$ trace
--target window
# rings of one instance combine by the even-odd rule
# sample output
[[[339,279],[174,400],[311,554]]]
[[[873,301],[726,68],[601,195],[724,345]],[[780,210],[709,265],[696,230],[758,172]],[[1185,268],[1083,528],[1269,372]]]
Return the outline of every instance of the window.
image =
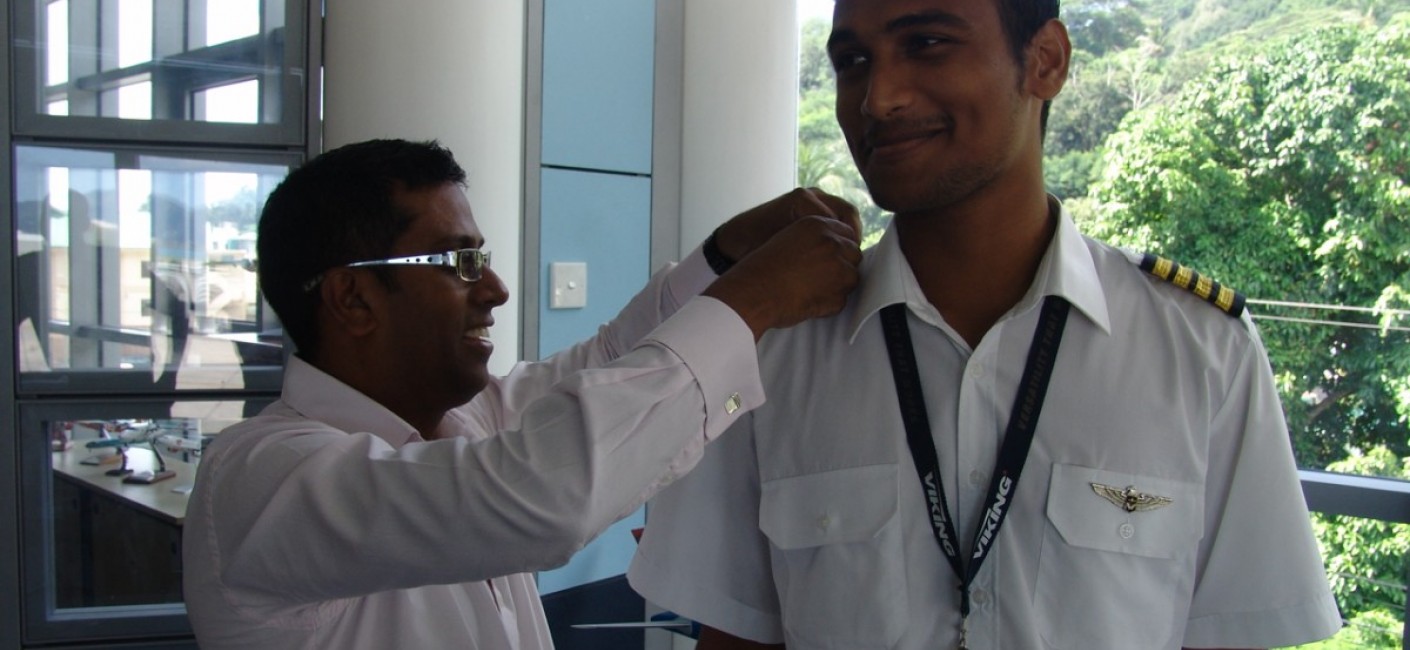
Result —
[[[21,392],[46,392],[272,389],[282,362],[279,329],[260,302],[252,246],[258,212],[265,198],[296,160],[288,155],[225,154],[22,144],[16,148],[16,204],[19,262],[15,282],[21,299],[19,363]]]
[[[18,470],[17,488],[0,488],[20,523],[17,572],[0,570],[0,599],[10,612],[0,626],[0,643],[30,646],[130,643],[190,638],[181,592],[181,535],[187,496],[205,444],[223,428],[256,412],[276,397],[286,352],[279,324],[260,297],[254,241],[257,215],[266,197],[310,148],[309,70],[308,26],[322,7],[297,0],[17,0],[5,15],[13,82],[0,89],[10,127],[4,131],[4,224],[13,234],[14,255],[5,296],[12,296],[14,376],[0,395],[0,412],[11,414],[0,454]]]
[[[239,133],[240,141],[295,145],[302,141],[306,75],[302,60],[304,17],[280,0],[33,0],[17,3],[16,115],[19,132],[67,136],[77,133],[110,137],[115,134],[148,139],[181,140],[222,139]]]
[[[227,400],[219,401],[136,401],[22,405],[20,427],[26,505],[39,515],[23,531],[26,592],[34,595],[25,608],[27,628],[37,637],[59,640],[189,634],[181,598],[181,535],[187,500],[201,452],[212,434],[258,410],[264,401]]]

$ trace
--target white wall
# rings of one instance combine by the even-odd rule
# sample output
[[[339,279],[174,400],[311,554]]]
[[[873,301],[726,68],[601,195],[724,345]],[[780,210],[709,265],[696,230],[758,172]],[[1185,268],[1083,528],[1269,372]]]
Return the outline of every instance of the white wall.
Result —
[[[798,32],[795,0],[685,0],[685,20],[681,204],[681,255],[690,252],[714,227],[735,214],[792,189],[796,183],[796,164]]]
[[[503,375],[519,357],[523,161],[525,10],[522,0],[417,0],[413,3],[382,0],[338,0],[328,3],[325,27],[324,140],[326,148],[377,137],[436,139],[452,150],[469,175],[468,195],[478,223],[494,256],[494,268],[510,288],[511,302],[495,311],[496,324],[490,333],[497,350],[491,360],[491,371]]]
[[[411,4],[381,0],[340,0],[328,4],[325,32],[324,139],[326,148],[374,137],[435,138],[453,150],[470,175],[469,198],[495,257],[495,267],[511,290],[511,303],[496,311],[494,372],[504,373],[519,356],[523,163],[525,8],[523,0],[419,0]],[[791,189],[795,185],[797,32],[795,0],[683,0],[685,7],[681,172],[681,255],[690,251],[719,223],[739,212]]]

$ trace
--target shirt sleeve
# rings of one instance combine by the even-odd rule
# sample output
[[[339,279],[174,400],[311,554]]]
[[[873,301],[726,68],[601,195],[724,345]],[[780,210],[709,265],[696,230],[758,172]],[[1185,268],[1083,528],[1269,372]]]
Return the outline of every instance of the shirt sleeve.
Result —
[[[648,506],[646,529],[627,573],[631,586],[652,603],[729,634],[762,643],[784,643],[778,596],[774,586],[768,541],[759,528],[760,490],[751,416],[745,416],[719,441],[709,446],[698,468],[653,498]]]
[[[1207,488],[1206,538],[1201,542],[1197,581],[1184,641],[1185,647],[1266,647],[1298,645],[1329,637],[1339,629],[1341,620],[1328,583],[1297,474],[1288,433],[1266,354],[1254,331],[1253,340],[1233,374],[1226,401],[1213,417]]]
[[[523,411],[555,384],[582,369],[600,367],[634,348],[639,342],[713,282],[716,277],[698,248],[678,264],[672,264],[654,274],[646,286],[631,299],[615,318],[599,327],[597,334],[541,361],[520,362],[504,377],[492,383],[472,401],[464,413],[474,424],[477,431],[497,431],[508,428],[516,428]],[[708,329],[701,334],[707,340],[713,340]]]
[[[209,456],[202,509],[223,514],[212,530],[225,585],[264,602],[318,602],[400,588],[472,581],[558,566],[609,525],[640,507],[652,494],[696,465],[707,442],[763,401],[753,334],[731,309],[710,297],[695,297],[618,359],[573,373],[539,391],[539,397],[516,414],[514,426],[487,437],[461,436],[394,447],[370,433],[345,433],[306,419],[290,425],[267,421],[247,445],[238,432]]]

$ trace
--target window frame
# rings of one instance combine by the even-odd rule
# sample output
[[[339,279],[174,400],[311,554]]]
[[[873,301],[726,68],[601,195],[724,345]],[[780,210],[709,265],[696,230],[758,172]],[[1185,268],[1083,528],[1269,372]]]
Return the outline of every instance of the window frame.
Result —
[[[13,365],[15,379],[15,392],[21,399],[55,395],[153,394],[183,394],[191,391],[158,387],[151,379],[151,368],[141,368],[130,370],[76,368],[22,374],[17,365]],[[301,154],[287,151],[251,151],[212,146],[197,150],[140,144],[108,145],[76,141],[54,142],[26,142],[13,143],[9,160],[17,160],[19,148],[90,151],[97,153],[112,153],[118,156],[168,155],[184,159],[283,166],[293,169],[302,159]],[[278,391],[282,380],[282,364],[278,366],[248,366],[233,369],[243,374],[244,386],[231,391]],[[12,254],[10,290],[15,290],[17,260]],[[272,311],[262,305],[259,310],[265,320],[272,318]],[[284,345],[283,358],[287,358],[288,345]],[[12,222],[10,231],[16,230]]]
[[[44,41],[38,7],[49,0],[16,0],[11,2],[14,18],[11,46],[13,50],[14,134],[21,136],[70,138],[84,140],[123,140],[158,143],[199,145],[214,142],[224,142],[276,146],[302,146],[306,140],[306,110],[312,85],[309,72],[313,67],[308,64],[308,18],[302,2],[283,0],[259,0],[266,13],[282,15],[284,26],[269,34],[261,34],[201,49],[211,51],[251,46],[258,39],[271,38],[282,41],[275,44],[280,60],[277,86],[263,89],[261,102],[278,102],[278,120],[261,124],[238,124],[169,119],[136,120],[105,117],[48,115],[40,112],[41,45]],[[216,78],[206,73],[207,79],[193,79],[189,85],[192,90],[211,87]],[[109,0],[69,0],[86,2],[96,7]],[[149,62],[130,67],[143,69],[155,67]],[[201,50],[183,53],[189,58],[197,57]],[[189,8],[192,0],[182,0],[183,8]],[[145,74],[140,70],[131,70],[131,76]],[[245,77],[230,77],[227,82]]]

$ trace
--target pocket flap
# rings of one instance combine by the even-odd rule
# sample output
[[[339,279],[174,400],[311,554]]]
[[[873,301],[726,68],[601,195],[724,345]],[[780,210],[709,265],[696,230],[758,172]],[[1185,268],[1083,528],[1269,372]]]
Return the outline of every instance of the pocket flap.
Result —
[[[1069,545],[1156,558],[1177,559],[1192,551],[1196,542],[1203,537],[1204,492],[1199,484],[1074,466],[1054,464],[1047,505],[1047,517]],[[1121,495],[1128,487],[1132,510],[1128,510]]]
[[[774,545],[783,550],[799,549],[829,544],[855,542],[871,539],[895,516],[897,508],[896,464],[887,464],[841,469],[769,481],[762,484],[760,527]]]

